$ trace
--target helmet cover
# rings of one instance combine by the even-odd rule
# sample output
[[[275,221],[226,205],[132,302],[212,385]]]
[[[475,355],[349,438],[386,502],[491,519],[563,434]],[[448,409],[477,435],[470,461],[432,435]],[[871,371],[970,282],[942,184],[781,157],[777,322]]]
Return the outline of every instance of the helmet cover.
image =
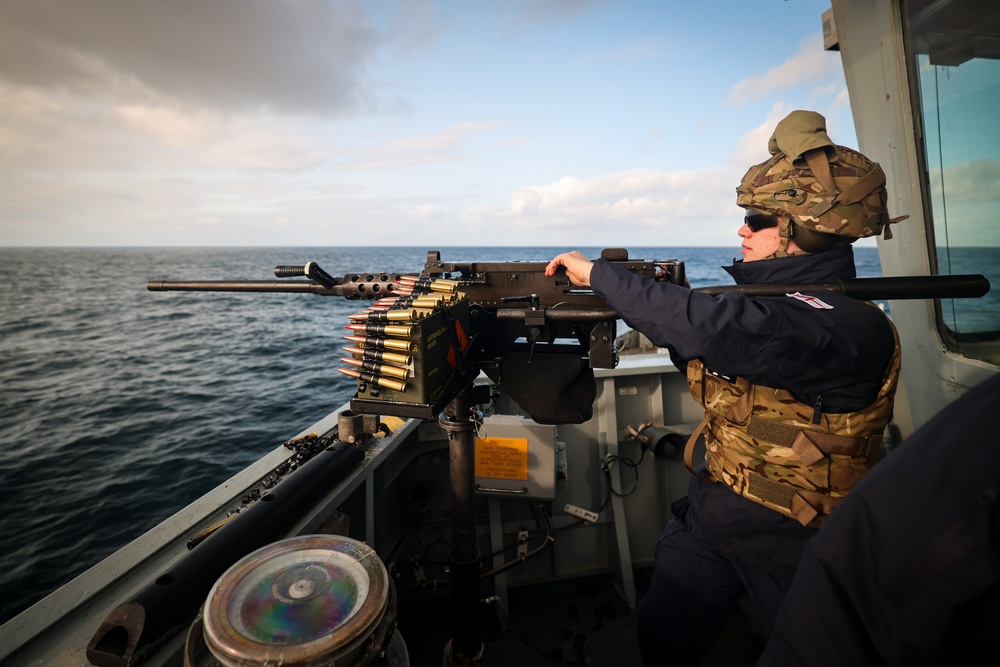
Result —
[[[792,112],[778,124],[769,142],[770,159],[749,169],[737,189],[737,204],[786,218],[780,225],[781,246],[775,256],[785,256],[789,237],[806,252],[816,252],[849,244],[857,239],[885,232],[886,238],[891,238],[887,208],[885,176],[880,166],[855,150],[833,144],[826,132],[825,118],[816,112],[799,110]]]

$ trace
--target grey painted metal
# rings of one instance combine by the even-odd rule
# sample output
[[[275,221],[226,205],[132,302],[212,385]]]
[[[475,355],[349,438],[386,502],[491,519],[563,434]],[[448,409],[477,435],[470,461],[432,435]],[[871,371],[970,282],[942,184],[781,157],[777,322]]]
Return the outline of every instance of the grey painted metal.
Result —
[[[613,565],[612,571],[628,608],[634,612],[637,602],[634,580],[632,556],[623,498],[613,492],[614,485],[621,483],[620,466],[615,466],[613,473],[608,476],[611,514],[614,539],[612,544],[616,561]],[[598,421],[598,447],[602,461],[619,455],[619,444],[615,381],[615,377],[605,377],[599,382],[595,413]]]
[[[500,499],[495,496],[490,496],[488,500],[489,520],[491,547],[493,555],[491,567],[495,569],[505,564],[505,554],[503,553],[505,528],[503,523]],[[495,595],[499,598],[502,609],[509,609],[507,581],[508,579],[506,571],[502,571],[494,575],[494,587]]]
[[[89,666],[85,653],[86,646],[104,618],[117,604],[140,590],[188,552],[186,542],[194,534],[223,518],[228,510],[239,503],[239,498],[289,456],[289,450],[279,447],[193,503],[0,627],[0,660],[3,664]],[[344,482],[332,488],[325,498],[319,499],[313,510],[289,531],[289,535],[309,533],[320,524],[389,457],[392,452],[418,424],[408,421],[390,437],[378,438],[367,454],[365,463],[352,472]],[[175,639],[147,660],[146,664],[155,665],[177,656],[183,645],[183,637]],[[334,427],[346,405],[298,434],[323,433]]]
[[[489,438],[501,438],[524,439],[528,441],[527,462],[527,479],[502,479],[476,475],[476,483],[477,494],[484,495],[494,494],[551,500],[555,498],[555,449],[556,431],[555,426],[539,424],[526,417],[514,415],[492,415],[485,419],[478,439]]]
[[[893,0],[833,0],[832,6],[838,33],[841,54],[860,150],[882,166],[886,173],[891,215],[909,214],[911,218],[893,227],[894,239],[877,241],[884,275],[929,275],[932,240],[927,233],[928,225],[921,189],[922,178],[918,156],[918,140],[908,87],[900,5]],[[947,349],[937,329],[934,303],[930,301],[892,301],[889,308],[900,335],[903,352],[903,374],[909,406],[910,423],[900,423],[903,411],[896,417],[904,436],[931,418],[945,405],[997,372],[997,367],[959,355]]]

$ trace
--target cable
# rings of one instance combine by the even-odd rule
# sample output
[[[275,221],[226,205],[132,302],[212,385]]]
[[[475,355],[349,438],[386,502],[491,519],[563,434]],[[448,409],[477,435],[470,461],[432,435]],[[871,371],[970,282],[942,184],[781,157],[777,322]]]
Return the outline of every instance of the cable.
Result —
[[[604,497],[601,505],[596,513],[601,515],[614,495],[623,498],[633,495],[637,491],[639,476],[638,467],[644,459],[648,447],[640,445],[641,452],[639,459],[635,461],[628,457],[610,454],[606,456],[602,462],[601,469],[607,477],[607,482],[610,493]],[[629,492],[622,492],[615,490],[611,474],[611,467],[618,462],[634,470],[635,480]],[[592,523],[586,520],[582,519],[575,523],[565,526],[554,531],[552,535],[557,535],[563,531],[580,527]]]
[[[551,520],[544,510],[541,502],[531,505],[538,525],[535,535],[529,535],[529,540],[542,531],[541,523],[544,523],[544,538],[538,546],[515,559],[506,562],[490,570],[480,574],[480,579],[493,576],[522,563],[542,552],[546,547],[555,542],[555,533],[552,528]],[[447,545],[447,540],[440,539],[427,547],[417,544],[422,556],[415,556],[421,564],[446,565],[446,562],[428,560],[424,557],[432,548],[442,544]],[[434,591],[448,586],[451,581],[434,579],[426,579],[417,586],[422,591]],[[492,558],[520,545],[520,542],[491,553]],[[419,509],[411,505],[421,522],[427,526],[432,527],[421,515]],[[419,524],[406,531],[410,535],[416,532]],[[435,527],[438,532],[444,532]]]
[[[603,461],[601,468],[607,477],[608,485],[611,494],[624,498],[634,494],[638,488],[639,476],[638,467],[644,459],[646,452],[646,447],[641,447],[641,453],[639,459],[635,461],[625,456],[608,454]],[[614,487],[613,480],[611,476],[611,467],[616,463],[620,463],[633,469],[635,477],[632,487],[628,492],[616,491]],[[602,509],[606,506],[608,500],[605,500]]]
[[[545,531],[545,538],[539,546],[532,550],[527,552],[515,560],[507,562],[491,570],[481,574],[481,578],[489,577],[502,572],[514,566],[522,563],[541,552],[548,546],[555,541],[552,530],[551,523],[547,515],[541,507],[540,501],[537,505],[537,509],[536,520],[540,514],[546,526]]]

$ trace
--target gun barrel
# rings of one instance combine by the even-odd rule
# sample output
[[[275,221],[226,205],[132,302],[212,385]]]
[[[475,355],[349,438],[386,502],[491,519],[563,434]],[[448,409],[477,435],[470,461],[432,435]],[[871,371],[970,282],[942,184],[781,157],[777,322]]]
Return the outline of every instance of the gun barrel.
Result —
[[[765,284],[703,287],[693,290],[715,296],[727,293],[736,293],[752,296],[779,296],[790,293],[801,292],[834,291],[859,299],[869,300],[876,299],[901,300],[906,299],[961,298],[976,298],[984,295],[990,290],[990,283],[984,276],[977,274],[964,275],[908,276],[850,279],[826,283],[800,284]]]
[[[547,322],[595,322],[618,319],[618,313],[609,307],[589,307],[585,308],[573,307],[550,307],[544,309],[544,317]],[[503,308],[496,310],[496,318],[501,321],[523,321],[542,312],[541,310]]]
[[[339,286],[328,288],[314,282],[296,281],[263,280],[259,281],[217,281],[203,280],[201,281],[147,281],[146,289],[150,291],[210,291],[233,292],[263,292],[286,293],[311,293],[328,296],[345,296]]]

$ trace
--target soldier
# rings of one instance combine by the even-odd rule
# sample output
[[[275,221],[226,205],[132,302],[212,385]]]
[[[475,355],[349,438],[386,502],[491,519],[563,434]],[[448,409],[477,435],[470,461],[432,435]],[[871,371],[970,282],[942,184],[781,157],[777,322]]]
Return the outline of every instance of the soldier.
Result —
[[[677,367],[686,368],[692,395],[706,410],[702,424],[707,450],[706,460],[696,466],[687,497],[673,503],[672,516],[657,545],[651,583],[638,609],[638,640],[646,665],[697,664],[746,590],[768,631],[808,539],[869,467],[890,418],[899,368],[899,347],[892,324],[875,305],[834,293],[795,293],[780,297],[710,296],[667,283],[641,278],[600,259],[593,263],[577,251],[558,255],[546,268],[547,276],[563,265],[573,284],[592,287],[628,324],[668,351]],[[858,152],[834,144],[827,135],[824,117],[812,111],[794,111],[778,124],[768,144],[772,158],[750,168],[737,189],[737,204],[747,210],[740,235],[743,259],[726,268],[738,283],[816,283],[856,277],[852,241],[889,231],[884,172]],[[688,462],[697,431],[686,450]]]

